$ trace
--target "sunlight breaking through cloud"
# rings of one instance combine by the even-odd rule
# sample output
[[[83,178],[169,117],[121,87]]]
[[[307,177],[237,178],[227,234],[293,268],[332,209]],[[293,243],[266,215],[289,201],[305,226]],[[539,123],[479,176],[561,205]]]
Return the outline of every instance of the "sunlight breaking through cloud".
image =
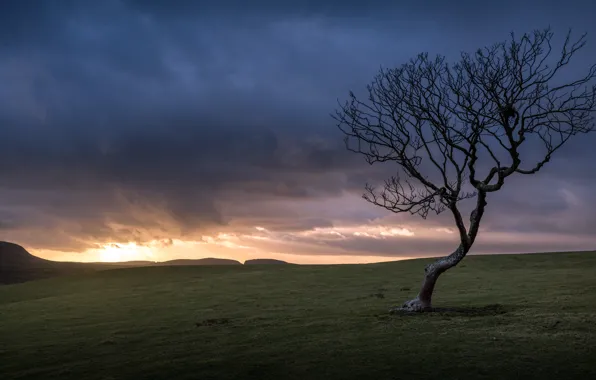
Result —
[[[324,239],[327,238],[335,238],[346,239],[348,235],[381,239],[389,237],[411,237],[415,235],[413,231],[407,228],[399,227],[375,226],[364,225],[364,226],[339,227],[325,228],[318,228],[300,233],[303,236],[316,237]]]
[[[220,233],[215,236],[211,236],[205,235],[202,236],[202,240],[204,243],[224,246],[224,247],[236,249],[247,249],[251,248],[251,247],[236,243],[241,240],[236,234],[226,233]]]
[[[143,245],[139,245],[133,242],[123,244],[121,243],[110,243],[102,246],[102,247],[89,250],[87,252],[98,261],[107,262],[112,262],[131,261],[142,260],[155,261],[155,250],[164,246],[160,240]]]
[[[442,228],[436,228],[435,231],[443,233],[452,234],[455,232],[452,229],[448,228],[440,227]]]

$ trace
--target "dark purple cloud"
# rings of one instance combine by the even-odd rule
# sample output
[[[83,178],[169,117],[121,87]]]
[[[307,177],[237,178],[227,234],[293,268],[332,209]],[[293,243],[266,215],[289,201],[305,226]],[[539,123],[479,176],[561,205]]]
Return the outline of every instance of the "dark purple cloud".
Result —
[[[379,181],[395,169],[390,166],[368,167],[361,158],[344,151],[342,137],[329,115],[350,90],[361,92],[380,66],[396,66],[421,51],[457,57],[461,50],[471,50],[505,39],[512,30],[519,33],[550,25],[561,35],[571,26],[578,32],[588,31],[590,44],[577,59],[577,68],[595,61],[596,30],[590,16],[596,12],[594,2],[578,1],[575,7],[553,1],[483,3],[479,2],[407,1],[284,1],[45,1],[3,1],[0,5],[0,237],[38,249],[83,250],[98,242],[190,238],[220,230],[240,230],[260,225],[273,231],[290,233],[344,225],[364,225],[387,215],[358,198],[366,181]],[[538,176],[516,180],[489,200],[486,228],[497,233],[560,234],[569,238],[594,234],[596,220],[587,210],[595,209],[593,135],[572,143]],[[450,241],[426,242],[415,237],[394,248],[394,243],[353,237],[333,244],[342,254],[425,254],[440,249]],[[533,243],[518,241],[478,243],[489,250],[529,250]],[[428,224],[449,225],[451,219],[443,214]],[[415,218],[400,217],[400,224],[418,225]]]

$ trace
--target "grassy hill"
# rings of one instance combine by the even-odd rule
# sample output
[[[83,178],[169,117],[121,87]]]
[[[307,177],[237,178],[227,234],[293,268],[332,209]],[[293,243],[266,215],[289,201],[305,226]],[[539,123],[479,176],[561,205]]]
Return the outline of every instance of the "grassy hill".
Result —
[[[3,379],[424,379],[583,379],[596,378],[596,253],[472,256],[440,279],[434,306],[461,308],[456,311],[418,315],[387,315],[388,307],[416,295],[425,260],[366,265],[324,266],[161,266],[110,270],[84,275],[56,278],[0,287],[0,373]]]

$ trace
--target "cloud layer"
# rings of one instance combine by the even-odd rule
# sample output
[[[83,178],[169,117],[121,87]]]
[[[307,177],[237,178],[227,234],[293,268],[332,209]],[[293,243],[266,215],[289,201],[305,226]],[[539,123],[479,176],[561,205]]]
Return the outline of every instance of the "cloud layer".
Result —
[[[248,248],[253,256],[316,255],[337,256],[410,257],[446,253],[455,243],[448,214],[425,221],[403,215],[391,215],[359,199],[366,181],[380,181],[395,169],[389,166],[370,166],[344,149],[342,138],[329,115],[350,89],[360,93],[381,66],[396,66],[422,50],[454,57],[462,50],[471,50],[505,39],[512,29],[519,33],[550,25],[561,34],[571,25],[579,32],[589,31],[590,44],[578,59],[578,67],[596,61],[596,30],[588,16],[596,11],[594,3],[578,1],[575,8],[544,0],[533,4],[460,2],[456,8],[445,2],[316,2],[312,1],[270,2],[212,1],[84,1],[40,2],[22,0],[1,2],[0,13],[0,239],[18,242],[51,258],[96,260],[90,250],[111,243],[153,245],[166,241],[182,242],[161,247],[164,259],[190,255],[184,241],[233,257]],[[573,142],[538,176],[513,180],[504,191],[491,197],[477,252],[505,252],[556,249],[585,249],[595,247],[596,216],[588,211],[596,208],[593,136]]]

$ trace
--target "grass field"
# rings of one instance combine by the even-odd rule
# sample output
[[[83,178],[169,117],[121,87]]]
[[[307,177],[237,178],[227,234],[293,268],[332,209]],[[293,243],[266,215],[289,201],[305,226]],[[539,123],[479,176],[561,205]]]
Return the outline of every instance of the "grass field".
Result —
[[[435,307],[460,307],[455,311],[417,315],[388,315],[387,308],[415,296],[426,259],[373,265],[309,266],[152,267],[110,270],[78,277],[64,277],[0,287],[0,379],[411,379],[549,379],[596,378],[596,253],[472,256],[440,279],[435,297]]]

